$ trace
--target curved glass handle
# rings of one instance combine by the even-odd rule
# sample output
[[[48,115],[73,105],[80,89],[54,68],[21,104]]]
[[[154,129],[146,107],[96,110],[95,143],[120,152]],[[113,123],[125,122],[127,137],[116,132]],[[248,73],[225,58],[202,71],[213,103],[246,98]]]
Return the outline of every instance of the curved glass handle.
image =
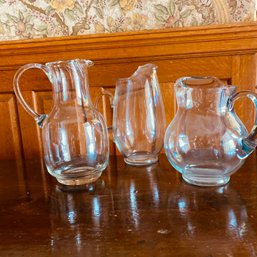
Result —
[[[250,99],[253,103],[255,108],[255,115],[254,124],[249,134],[246,138],[243,139],[245,144],[253,151],[254,149],[257,145],[257,94],[253,93],[255,92],[247,91],[241,91],[237,93],[236,93],[229,97],[228,102],[228,107],[229,111],[231,111],[233,110],[235,101],[242,97],[246,97]]]
[[[49,79],[48,71],[45,65],[40,64],[36,63],[31,63],[33,64],[27,64],[23,66],[18,69],[14,76],[13,82],[14,90],[16,96],[18,100],[25,110],[36,120],[37,124],[41,127],[43,126],[43,122],[47,116],[46,114],[39,114],[34,110],[30,107],[24,99],[21,93],[19,85],[19,80],[22,74],[27,70],[35,68],[41,69],[47,76]]]
[[[114,99],[112,92],[111,92],[107,90],[102,88],[101,91],[101,92],[96,98],[94,104],[95,107],[98,111],[98,108],[99,102],[102,96],[107,95],[109,97],[110,105],[111,103],[111,108],[113,108],[113,97]],[[109,130],[107,131],[112,130],[112,126],[110,126],[106,128]]]

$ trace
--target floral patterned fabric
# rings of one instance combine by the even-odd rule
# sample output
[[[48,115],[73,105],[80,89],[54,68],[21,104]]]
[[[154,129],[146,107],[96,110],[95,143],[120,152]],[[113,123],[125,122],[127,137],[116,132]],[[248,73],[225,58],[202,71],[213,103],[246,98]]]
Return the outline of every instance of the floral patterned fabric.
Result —
[[[98,33],[106,33],[128,31],[193,26],[200,26],[214,24],[251,21],[255,20],[255,0],[0,0],[0,40],[26,39],[31,38],[62,36]]]

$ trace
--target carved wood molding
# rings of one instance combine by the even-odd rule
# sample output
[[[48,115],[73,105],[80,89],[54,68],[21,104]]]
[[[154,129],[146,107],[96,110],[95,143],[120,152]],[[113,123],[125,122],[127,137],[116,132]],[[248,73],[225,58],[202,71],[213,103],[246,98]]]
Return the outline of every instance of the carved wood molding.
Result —
[[[91,59],[97,62],[111,63],[126,62],[132,59],[142,61],[150,58],[154,60],[172,58],[183,58],[211,56],[217,55],[245,54],[257,52],[257,23],[255,23],[223,25],[177,29],[157,30],[137,32],[118,33],[94,35],[54,38],[38,39],[19,41],[8,41],[0,43],[0,68],[3,69],[13,68],[31,62],[40,62],[42,63],[54,60],[62,59],[85,58]]]

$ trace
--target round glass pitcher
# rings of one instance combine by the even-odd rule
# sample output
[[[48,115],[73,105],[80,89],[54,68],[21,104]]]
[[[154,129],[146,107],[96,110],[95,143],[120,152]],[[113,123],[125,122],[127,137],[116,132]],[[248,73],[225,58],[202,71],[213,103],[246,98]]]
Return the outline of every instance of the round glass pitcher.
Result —
[[[164,146],[167,157],[172,166],[181,173],[184,180],[191,184],[202,186],[216,186],[225,184],[230,180],[230,175],[240,168],[247,156],[251,154],[257,145],[256,132],[257,120],[255,115],[254,127],[249,135],[247,130],[234,111],[233,107],[236,100],[241,97],[247,97],[252,100],[256,110],[257,108],[257,95],[252,92],[246,91],[241,91],[236,94],[236,87],[225,85],[215,77],[184,77],[177,80],[175,84],[175,91],[177,100],[178,110],[173,120],[168,127],[165,134],[164,142]]]
[[[105,90],[101,93],[109,95],[113,110],[112,130],[114,141],[118,149],[122,154],[126,163],[130,165],[134,165],[139,166],[152,164],[158,162],[158,155],[163,145],[163,139],[166,127],[165,111],[157,75],[157,66],[150,64],[141,65],[129,78],[119,78],[116,82],[114,98],[111,92]]]
[[[93,61],[76,59],[76,60],[61,61],[51,62],[44,65],[35,63],[25,65],[20,68],[15,75],[14,80],[14,90],[18,100],[27,112],[35,119],[37,123],[42,129],[42,140],[44,152],[44,160],[49,173],[55,177],[61,184],[68,185],[80,185],[93,182],[99,178],[103,170],[107,167],[109,158],[109,144],[107,128],[105,121],[101,114],[95,109],[90,98],[88,81],[87,68],[93,65]],[[40,69],[46,74],[53,87],[53,108],[49,114],[39,114],[30,108],[23,98],[19,88],[19,80],[21,76],[27,69]]]

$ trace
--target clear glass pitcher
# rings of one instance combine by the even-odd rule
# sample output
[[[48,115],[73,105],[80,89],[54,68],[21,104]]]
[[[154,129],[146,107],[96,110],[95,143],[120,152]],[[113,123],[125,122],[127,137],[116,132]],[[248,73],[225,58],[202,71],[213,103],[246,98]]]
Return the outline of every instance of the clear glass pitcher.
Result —
[[[158,161],[158,155],[163,145],[163,139],[166,127],[165,111],[157,76],[157,66],[150,64],[146,64],[140,67],[128,78],[117,79],[114,98],[111,92],[105,90],[103,93],[109,95],[112,103],[113,111],[112,131],[115,144],[124,157],[124,161],[130,165],[149,165]]]
[[[36,121],[42,129],[42,140],[44,152],[44,160],[49,173],[55,177],[61,184],[70,185],[79,185],[93,182],[99,178],[103,170],[107,167],[109,158],[109,147],[107,127],[104,119],[100,113],[94,108],[90,97],[87,70],[93,63],[92,61],[75,59],[77,60],[59,61],[51,62],[44,65],[35,63],[25,65],[20,68],[15,75],[14,80],[14,91],[19,101],[24,108]],[[39,114],[30,108],[23,98],[19,88],[19,80],[24,71],[36,68],[40,69],[45,73],[52,84],[53,88],[53,108],[49,114]]]
[[[256,116],[252,131],[248,134],[247,130],[234,111],[233,107],[236,100],[241,97],[247,97],[252,100],[256,110],[257,108],[257,95],[252,92],[246,91],[241,91],[236,94],[236,87],[225,85],[215,77],[184,77],[177,80],[175,84],[175,90],[177,101],[178,110],[173,120],[168,127],[165,134],[164,142],[164,146],[167,157],[172,166],[182,174],[183,179],[189,183],[202,186],[213,186],[226,184],[230,180],[230,175],[240,168],[249,154],[253,152],[257,143],[256,134],[257,118]]]

